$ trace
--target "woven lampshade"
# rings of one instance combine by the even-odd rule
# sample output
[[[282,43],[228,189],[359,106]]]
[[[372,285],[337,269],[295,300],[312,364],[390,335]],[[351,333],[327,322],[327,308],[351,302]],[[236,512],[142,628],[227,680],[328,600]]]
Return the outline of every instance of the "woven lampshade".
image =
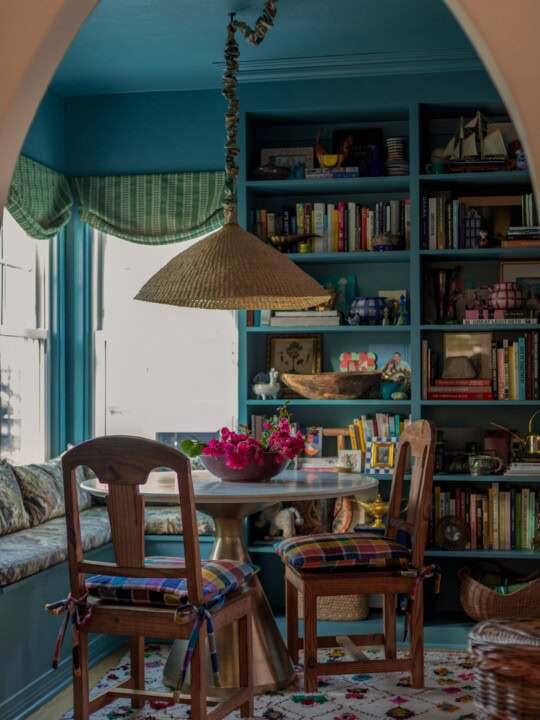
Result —
[[[240,310],[271,309],[304,309],[329,301],[329,293],[318,283],[287,257],[242,228],[235,222],[227,222],[223,227],[180,253],[155,274],[140,290],[135,299],[177,306],[210,309],[236,309]]]

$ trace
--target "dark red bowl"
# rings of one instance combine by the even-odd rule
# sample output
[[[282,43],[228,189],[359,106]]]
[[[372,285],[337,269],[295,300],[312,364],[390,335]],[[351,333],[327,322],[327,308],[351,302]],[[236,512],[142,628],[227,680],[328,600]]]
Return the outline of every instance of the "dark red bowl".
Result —
[[[284,470],[289,461],[288,459],[276,462],[276,453],[264,453],[262,466],[252,461],[245,468],[237,469],[227,467],[225,456],[215,457],[208,455],[201,455],[201,460],[206,469],[221,480],[239,482],[259,482],[266,481],[277,475]]]

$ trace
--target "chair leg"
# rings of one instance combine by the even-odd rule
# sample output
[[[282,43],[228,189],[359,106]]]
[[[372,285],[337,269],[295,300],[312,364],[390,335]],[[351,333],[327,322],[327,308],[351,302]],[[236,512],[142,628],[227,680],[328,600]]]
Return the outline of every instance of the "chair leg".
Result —
[[[304,586],[304,691],[311,693],[316,692],[318,687],[317,678],[317,596],[310,591],[310,587],[307,582]]]
[[[253,716],[254,712],[253,681],[253,660],[252,637],[252,617],[250,612],[239,619],[238,624],[240,655],[239,678],[241,687],[249,689],[249,700],[244,703],[240,706],[240,716],[247,718]]]
[[[298,592],[296,588],[291,582],[286,579],[286,639],[288,651],[293,663],[298,664],[299,657],[298,626]]]
[[[138,636],[132,636],[130,639],[131,661],[131,676],[133,680],[133,689],[144,690],[145,686],[144,657],[144,637]],[[143,698],[131,699],[132,709],[144,707],[145,701]]]
[[[417,592],[412,611],[410,627],[410,651],[412,663],[412,680],[411,684],[413,688],[418,689],[424,688],[424,602],[423,583],[419,582]]]
[[[207,635],[205,627],[201,627],[198,639],[194,649],[190,665],[190,674],[191,720],[206,720],[207,713],[206,710],[206,649]]]
[[[384,643],[385,659],[396,659],[396,593],[383,594],[383,621]]]
[[[73,647],[73,654],[74,668],[77,655],[81,674],[77,676],[73,672],[73,690],[74,720],[89,720],[89,693],[88,670],[88,633],[79,631],[78,647]]]

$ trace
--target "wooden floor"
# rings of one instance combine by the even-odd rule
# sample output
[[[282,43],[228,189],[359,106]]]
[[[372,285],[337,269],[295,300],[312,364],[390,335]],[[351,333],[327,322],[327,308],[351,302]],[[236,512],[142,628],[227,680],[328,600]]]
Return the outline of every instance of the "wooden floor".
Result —
[[[73,708],[72,689],[71,684],[52,699],[41,707],[35,712],[28,716],[27,720],[60,720],[64,713]],[[129,648],[128,644],[118,649],[92,668],[89,672],[89,686],[92,687],[97,683],[110,668],[117,664]]]

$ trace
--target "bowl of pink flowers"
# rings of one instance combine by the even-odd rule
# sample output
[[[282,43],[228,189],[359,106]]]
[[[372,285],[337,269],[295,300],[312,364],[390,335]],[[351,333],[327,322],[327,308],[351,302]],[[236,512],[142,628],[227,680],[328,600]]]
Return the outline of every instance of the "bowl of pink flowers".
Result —
[[[225,427],[220,430],[219,439],[212,439],[208,443],[186,439],[182,443],[182,451],[190,457],[200,456],[203,464],[208,471],[222,480],[244,482],[266,481],[277,475],[285,469],[289,462],[305,449],[305,437],[299,432],[294,433],[291,423],[291,418],[286,403],[279,408],[279,414],[271,418],[267,418],[263,424],[263,432],[260,439],[255,438],[247,427],[241,425],[237,433]]]

